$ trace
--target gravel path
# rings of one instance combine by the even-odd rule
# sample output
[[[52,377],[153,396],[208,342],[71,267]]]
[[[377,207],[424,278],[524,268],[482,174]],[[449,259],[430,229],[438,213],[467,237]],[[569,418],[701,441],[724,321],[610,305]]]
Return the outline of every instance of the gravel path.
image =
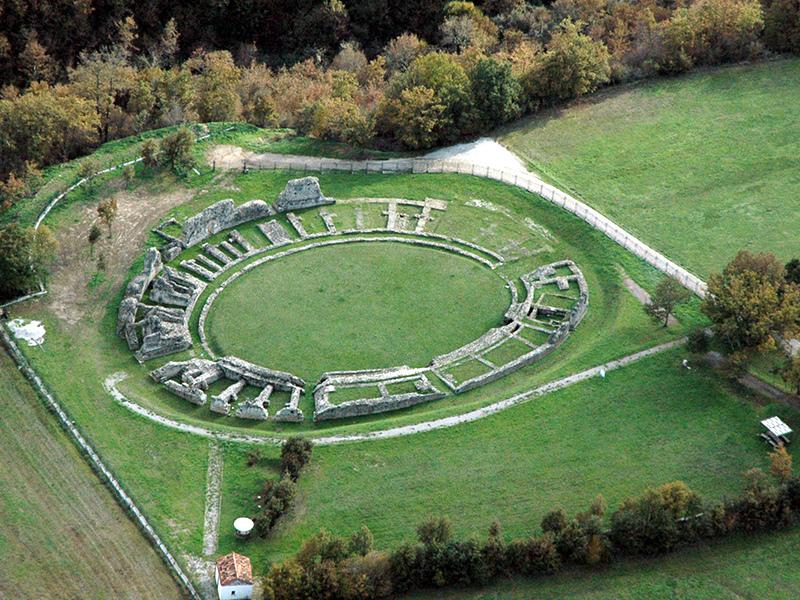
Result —
[[[349,434],[326,436],[312,438],[315,445],[327,445],[401,437],[454,426],[478,420],[538,397],[600,375],[601,372],[609,372],[623,367],[642,359],[680,346],[685,343],[685,337],[659,345],[551,382],[481,408],[457,415],[416,424],[403,426],[361,434]],[[118,388],[118,384],[128,376],[125,372],[117,372],[107,377],[103,385],[116,401],[137,414],[171,428],[211,439],[240,443],[281,445],[286,438],[217,432],[200,426],[183,423],[163,416],[127,398]]]
[[[221,507],[221,489],[223,469],[223,452],[217,440],[211,440],[209,446],[206,497],[204,520],[204,536],[203,551],[205,556],[210,557],[217,552],[219,520]]]

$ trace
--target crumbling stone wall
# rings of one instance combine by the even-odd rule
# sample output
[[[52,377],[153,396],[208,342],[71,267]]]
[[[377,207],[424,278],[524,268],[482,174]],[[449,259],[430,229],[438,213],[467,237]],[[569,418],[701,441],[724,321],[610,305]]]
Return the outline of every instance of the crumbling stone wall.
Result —
[[[334,200],[323,195],[320,188],[319,181],[317,177],[310,176],[302,178],[289,180],[284,189],[273,204],[273,209],[277,212],[284,212],[304,209],[319,206],[333,204]]]
[[[181,242],[188,248],[224,230],[248,221],[265,217],[274,213],[271,207],[262,200],[253,200],[236,207],[232,199],[227,199],[218,202],[208,207],[196,215],[191,217],[184,222]]]
[[[399,367],[358,371],[325,372],[315,387],[314,394],[315,407],[314,420],[320,421],[355,417],[402,409],[422,403],[440,399],[448,395],[436,389],[427,377],[425,369],[413,369],[406,365]],[[330,395],[335,393],[338,388],[362,387],[366,390],[378,388],[378,395],[335,404],[330,401]],[[388,394],[387,386],[398,383],[413,381],[417,391],[398,394]]]

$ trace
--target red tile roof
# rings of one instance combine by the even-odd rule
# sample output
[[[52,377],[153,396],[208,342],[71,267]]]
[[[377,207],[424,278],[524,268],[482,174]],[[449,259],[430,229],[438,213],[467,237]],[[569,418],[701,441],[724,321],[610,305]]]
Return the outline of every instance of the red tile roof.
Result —
[[[253,582],[251,563],[248,557],[233,552],[216,560],[216,567],[218,571],[221,585],[252,584]]]

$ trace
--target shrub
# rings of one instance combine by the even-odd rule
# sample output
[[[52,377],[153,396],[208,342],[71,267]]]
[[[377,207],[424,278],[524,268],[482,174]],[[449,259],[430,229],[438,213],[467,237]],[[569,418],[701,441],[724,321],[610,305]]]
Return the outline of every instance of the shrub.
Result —
[[[800,0],[772,0],[765,3],[765,13],[764,17],[765,25],[764,35],[767,46],[771,49],[778,52],[785,52],[800,53]]]
[[[759,469],[751,469],[745,473],[746,485],[742,497],[730,504],[728,510],[733,513],[735,521],[735,527],[748,532],[761,531],[781,527],[790,523],[793,517],[787,497],[779,492],[778,488],[771,483],[764,472]]]
[[[558,509],[551,511],[545,515],[541,522],[541,528],[544,533],[551,533],[558,534],[567,526],[568,518],[566,513],[563,508],[558,508]]]
[[[687,342],[686,346],[689,352],[696,354],[704,354],[709,350],[710,342],[710,334],[706,332],[705,328],[700,327],[693,330],[687,337]]]
[[[534,575],[553,574],[561,568],[561,559],[555,544],[552,534],[544,534],[543,536],[530,538],[525,540],[515,540],[508,545],[508,562],[513,572],[525,575]]]
[[[271,480],[266,481],[261,495],[257,499],[259,506],[259,511],[254,518],[256,532],[262,537],[267,535],[274,527],[279,519],[291,510],[297,491],[296,484],[289,475],[285,474],[277,483]]]
[[[141,148],[142,163],[146,168],[151,169],[157,167],[159,163],[158,157],[159,151],[159,145],[157,139],[149,138],[143,141]]]
[[[629,554],[651,555],[672,550],[684,541],[680,520],[697,514],[700,510],[699,497],[695,494],[682,482],[673,482],[647,491],[639,498],[625,500],[619,510],[612,515],[610,536],[615,548]]]
[[[310,460],[313,444],[308,440],[299,436],[295,436],[287,439],[284,443],[281,450],[280,465],[280,471],[283,473],[288,473],[291,478],[296,481],[302,470]]]

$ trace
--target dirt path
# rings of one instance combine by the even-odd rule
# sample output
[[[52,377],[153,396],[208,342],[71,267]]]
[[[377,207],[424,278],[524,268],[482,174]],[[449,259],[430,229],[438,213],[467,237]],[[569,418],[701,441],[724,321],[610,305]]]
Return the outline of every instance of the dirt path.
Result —
[[[93,598],[168,599],[183,597],[159,557],[84,461],[33,392],[4,351],[0,349],[0,520],[0,598],[43,597],[58,599]]]
[[[800,398],[794,395],[789,394],[767,382],[762,380],[750,373],[747,373],[736,380],[745,387],[771,400],[783,403],[797,410],[800,410]],[[711,351],[706,354],[704,358],[708,364],[715,368],[722,368],[726,362],[726,358],[720,353],[715,351]]]
[[[59,243],[58,257],[48,284],[49,293],[44,300],[55,315],[73,326],[88,316],[98,316],[106,307],[97,301],[98,294],[103,290],[115,289],[123,283],[131,264],[141,253],[141,249],[150,229],[162,218],[164,213],[173,207],[189,200],[194,193],[190,190],[177,190],[169,193],[155,194],[144,190],[118,191],[113,196],[118,202],[118,213],[113,225],[111,240],[104,235],[95,248],[94,257],[90,256],[88,233],[93,223],[99,224],[95,204],[72,209],[76,213],[75,223],[59,227],[54,231]],[[102,286],[96,290],[90,289],[89,283],[97,271],[97,258],[102,252],[106,265]]]

